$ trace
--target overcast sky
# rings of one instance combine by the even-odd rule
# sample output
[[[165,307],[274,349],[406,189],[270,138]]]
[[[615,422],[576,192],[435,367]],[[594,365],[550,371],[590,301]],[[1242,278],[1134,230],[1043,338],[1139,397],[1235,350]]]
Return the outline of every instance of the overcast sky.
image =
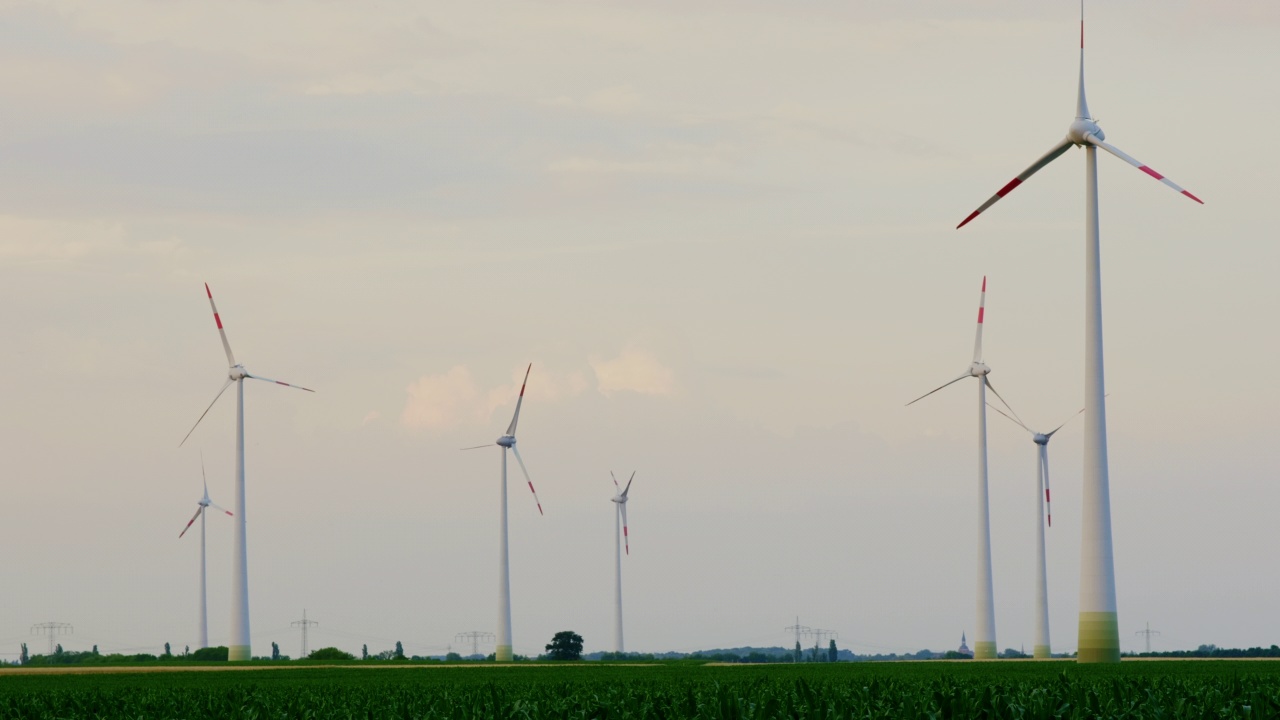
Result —
[[[234,397],[224,397],[183,449],[179,442],[225,379],[225,361],[201,283],[210,283],[237,357],[253,372],[318,389],[314,395],[254,382],[246,386],[252,649],[297,655],[301,611],[319,622],[310,644],[439,654],[463,630],[495,631],[499,451],[458,452],[505,430],[525,364],[533,362],[518,438],[547,515],[517,481],[510,486],[514,650],[535,655],[559,629],[582,633],[588,650],[612,649],[613,509],[609,471],[637,474],[630,498],[631,555],[623,560],[627,648],[639,652],[790,643],[791,622],[839,631],[838,644],[858,652],[946,650],[975,629],[976,387],[963,382],[907,409],[904,404],[967,368],[980,280],[990,277],[985,344],[994,384],[1032,426],[1053,428],[1083,404],[1083,152],[1070,152],[961,232],[956,223],[1063,136],[1075,111],[1078,6],[1073,2],[514,2],[120,2],[5,2],[0,10],[0,276],[3,454],[0,657],[13,657],[35,622],[72,622],[65,647],[154,652],[195,643],[198,537],[177,538],[199,499],[202,450],[215,503],[233,505]],[[1110,141],[1206,200],[1197,206],[1108,155],[1099,159],[1113,518],[1122,649],[1142,648],[1134,632],[1150,621],[1157,649],[1280,644],[1275,617],[1280,451],[1277,432],[1278,207],[1280,9],[1272,2],[1094,3],[1088,21],[1088,100]],[[1029,435],[994,414],[989,419],[997,642],[1001,649],[1033,644],[1035,457]],[[1079,579],[1081,424],[1075,420],[1050,444],[1055,524],[1047,536],[1053,649],[1074,650]],[[210,640],[228,641],[231,521],[209,521]]]

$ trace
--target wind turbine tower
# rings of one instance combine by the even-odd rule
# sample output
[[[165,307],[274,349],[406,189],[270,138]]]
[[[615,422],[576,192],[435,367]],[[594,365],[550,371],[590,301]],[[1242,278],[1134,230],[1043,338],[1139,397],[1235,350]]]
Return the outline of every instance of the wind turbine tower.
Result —
[[[248,373],[244,366],[236,362],[209,287],[205,284],[206,292],[229,365],[227,379],[212,401],[180,444],[184,444],[228,387],[235,383],[237,390],[236,429],[236,469],[234,525],[232,562],[231,635],[227,656],[230,661],[251,660],[246,518],[244,436],[244,379],[254,379],[310,392],[314,390]]]
[[[198,502],[198,509],[179,535],[180,540],[190,528],[197,518],[201,520],[200,541],[199,601],[198,608],[198,648],[208,648],[207,587],[206,558],[206,511],[210,506],[232,517],[231,512],[213,503],[209,498],[203,460],[201,459],[202,478],[204,488],[202,497]]]
[[[1105,397],[1097,161],[1097,149],[1108,152],[1197,203],[1203,202],[1153,169],[1105,142],[1105,135],[1091,114],[1086,99],[1084,76],[1084,24],[1082,0],[1081,4],[1079,76],[1076,114],[1063,140],[1007,184],[956,227],[963,227],[1038,171],[1074,147],[1085,148],[1085,396],[1082,525],[1082,549],[1077,654],[1078,662],[1120,662],[1120,651],[1111,524]]]
[[[499,599],[497,637],[495,648],[495,662],[509,662],[513,660],[511,618],[510,577],[508,534],[507,450],[514,454],[527,482],[541,515],[542,509],[529,475],[517,448],[515,435],[528,377],[531,367],[531,363],[526,370],[513,417],[505,434],[492,443],[502,448],[501,461],[499,551]],[[481,445],[463,449],[470,450],[490,447],[493,445]]]
[[[615,505],[615,554],[616,558],[615,587],[615,603],[616,607],[615,622],[615,652],[624,653],[623,628],[621,562],[623,546],[629,556],[629,537],[626,511],[629,489],[634,478],[635,472],[631,475],[625,488],[621,488],[612,472],[611,477],[615,485],[616,493],[612,500]]]
[[[971,377],[978,378],[978,537],[977,614],[974,654],[975,659],[993,659],[997,658],[994,607],[989,507],[986,402],[986,389],[1000,397],[989,380],[990,368],[983,360],[982,337],[985,313],[986,276],[983,277],[972,362],[968,370],[954,379],[907,404],[909,406],[952,384]]]

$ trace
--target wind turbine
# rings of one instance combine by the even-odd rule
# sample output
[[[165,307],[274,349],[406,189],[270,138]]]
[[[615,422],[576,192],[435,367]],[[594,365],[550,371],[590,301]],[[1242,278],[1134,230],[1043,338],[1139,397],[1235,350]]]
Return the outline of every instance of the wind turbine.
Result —
[[[1085,336],[1085,410],[1082,521],[1082,549],[1077,658],[1081,662],[1119,662],[1120,655],[1109,495],[1101,289],[1097,161],[1097,149],[1101,148],[1198,203],[1203,204],[1201,200],[1151,168],[1104,141],[1105,135],[1090,113],[1086,100],[1084,77],[1084,24],[1082,0],[1080,32],[1080,64],[1076,116],[1065,137],[1047,153],[1002,188],[956,227],[962,227],[1041,169],[1073,147],[1083,147],[1086,153],[1085,176],[1085,247],[1086,251]]]
[[[624,653],[622,602],[621,559],[624,545],[629,556],[629,541],[626,511],[629,489],[634,478],[634,470],[624,489],[620,487],[614,475],[610,473],[618,493],[611,500],[616,505],[615,518],[616,581],[615,590],[616,611],[615,622],[615,652]]]
[[[1075,417],[1083,413],[1083,408],[1049,433],[1037,432],[1029,427],[1014,414],[1005,413],[992,404],[991,408],[1030,433],[1037,448],[1037,476],[1036,493],[1038,509],[1037,517],[1036,550],[1037,583],[1036,590],[1036,630],[1032,656],[1037,659],[1047,659],[1051,657],[1047,593],[1047,576],[1045,526],[1051,526],[1051,505],[1047,446],[1052,437]]]
[[[494,442],[502,448],[500,508],[499,577],[499,596],[498,629],[495,650],[495,662],[509,662],[513,660],[511,621],[510,576],[508,535],[507,482],[507,449],[514,454],[527,482],[541,516],[543,512],[530,477],[517,448],[515,434],[528,376],[531,369],[531,363],[527,369],[521,388],[514,414],[505,434]],[[481,445],[463,449],[470,450],[491,447],[491,445]]]
[[[982,337],[985,309],[986,277],[984,276],[981,291],[973,357],[970,367],[965,373],[907,404],[909,406],[950,385],[970,377],[978,378],[978,567],[977,590],[977,623],[974,650],[975,659],[996,659],[996,645],[991,550],[988,486],[986,403],[986,392],[988,388],[1000,398],[988,377],[991,370],[983,361],[982,348]]]
[[[232,513],[213,503],[209,497],[203,461],[201,459],[202,479],[204,488],[202,497],[198,502],[198,509],[179,535],[180,540],[190,528],[197,518],[201,520],[200,541],[199,603],[198,618],[198,647],[203,648],[208,647],[207,601],[206,574],[206,509],[210,507],[223,512],[227,515],[234,517]]]
[[[206,282],[205,288],[229,365],[227,380],[212,401],[180,444],[184,444],[228,387],[234,383],[237,389],[236,434],[236,469],[235,504],[232,566],[231,639],[228,648],[228,660],[251,660],[250,641],[245,500],[244,422],[244,379],[255,379],[310,392],[314,390],[250,374],[234,357],[210,290]]]

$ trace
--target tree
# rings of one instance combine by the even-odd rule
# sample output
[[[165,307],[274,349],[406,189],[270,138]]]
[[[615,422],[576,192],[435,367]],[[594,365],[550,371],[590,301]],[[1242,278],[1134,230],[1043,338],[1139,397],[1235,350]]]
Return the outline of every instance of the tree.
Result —
[[[96,644],[92,646],[92,649],[91,654],[98,657],[99,653],[98,647]]]
[[[399,660],[404,660],[405,656],[403,650],[402,644],[400,641],[396,641],[395,646],[394,659]]]
[[[583,647],[583,637],[574,632],[566,630],[558,632],[554,635],[551,643],[545,646],[549,660],[580,660]]]
[[[463,660],[460,654],[456,652],[448,652],[445,658],[445,662],[457,662]]]
[[[369,656],[367,644],[362,644],[362,660],[368,660]]]
[[[278,661],[280,658],[280,653],[279,648],[277,643],[273,641],[271,644],[272,648],[271,659],[274,661]]]
[[[29,662],[28,648],[26,643],[21,643],[20,664],[25,665]]]
[[[317,660],[353,660],[356,658],[351,654],[334,647],[327,647],[313,651],[307,658]]]
[[[834,639],[832,639],[829,644],[827,661],[832,663],[836,662],[838,657],[838,653],[836,645]]]
[[[63,648],[59,642],[57,645],[56,643],[55,655],[59,655],[63,654]]]
[[[198,661],[228,661],[228,648],[225,646],[216,646],[197,649],[191,656],[192,659]]]
[[[172,656],[170,643],[166,642],[164,645],[164,652],[163,657],[170,657]]]
[[[797,640],[794,653],[794,661],[798,663],[801,662],[802,656],[802,651],[801,646],[799,641]]]

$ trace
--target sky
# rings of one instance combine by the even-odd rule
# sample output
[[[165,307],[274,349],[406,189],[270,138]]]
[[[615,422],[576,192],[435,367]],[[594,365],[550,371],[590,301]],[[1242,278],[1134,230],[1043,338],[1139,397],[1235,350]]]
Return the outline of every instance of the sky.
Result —
[[[960,232],[955,224],[1062,137],[1075,112],[1078,4],[1062,1],[757,2],[228,2],[0,3],[0,278],[3,449],[0,658],[13,659],[37,622],[72,623],[64,648],[141,653],[196,644],[198,537],[177,538],[201,494],[201,456],[215,503],[233,505],[234,400],[225,395],[185,445],[178,444],[222,384],[227,368],[202,285],[211,286],[237,358],[252,372],[317,389],[315,395],[254,382],[245,387],[252,650],[297,655],[302,611],[317,622],[310,645],[434,655],[463,647],[457,633],[496,630],[499,451],[460,452],[505,430],[526,364],[533,363],[518,438],[546,516],[514,477],[509,494],[514,651],[537,655],[557,630],[579,631],[588,651],[613,649],[613,473],[635,473],[623,581],[628,651],[791,645],[790,623],[837,631],[837,645],[862,653],[949,649],[974,630],[977,472],[974,386],[963,382],[908,408],[904,404],[968,368],[979,286],[988,277],[985,352],[995,386],[1032,427],[1050,429],[1083,405],[1083,153],[1071,151]],[[1086,67],[1090,106],[1111,142],[1204,199],[1197,206],[1108,155],[1099,159],[1112,513],[1122,649],[1139,651],[1149,621],[1155,649],[1278,644],[1274,550],[1280,543],[1275,319],[1280,308],[1277,184],[1280,9],[1268,2],[1094,3],[1089,7]],[[1022,428],[990,415],[991,515],[998,648],[1034,643],[1035,448]],[[1079,587],[1081,424],[1075,419],[1049,445],[1055,521],[1047,537],[1053,650],[1073,651]],[[231,521],[209,517],[209,639],[228,642]]]

